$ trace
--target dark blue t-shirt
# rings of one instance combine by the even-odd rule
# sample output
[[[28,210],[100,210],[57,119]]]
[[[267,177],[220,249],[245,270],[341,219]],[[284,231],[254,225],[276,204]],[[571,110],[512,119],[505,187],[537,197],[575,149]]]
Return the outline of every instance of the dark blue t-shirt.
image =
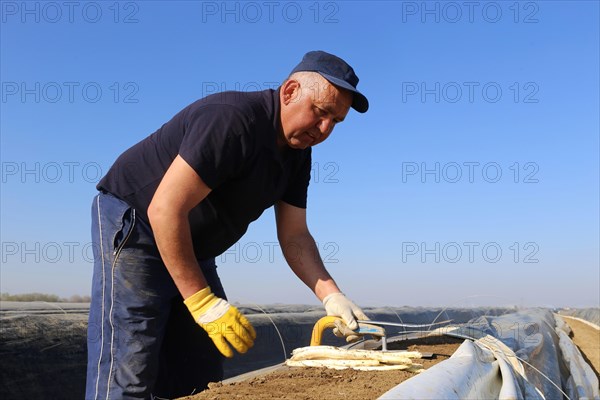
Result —
[[[288,148],[282,152],[276,145],[277,136],[281,134],[279,90],[266,90],[258,92],[227,92],[215,94],[197,101],[186,107],[154,133],[124,152],[98,184],[96,188],[109,192],[125,201],[136,209],[138,215],[148,222],[147,209],[159,183],[175,157],[179,154],[197,173],[212,190],[206,199],[191,210],[189,217],[196,256],[201,259],[214,257],[222,253],[241,238],[251,222],[257,219],[263,211],[279,200],[305,209],[311,166],[311,149],[299,150]]]

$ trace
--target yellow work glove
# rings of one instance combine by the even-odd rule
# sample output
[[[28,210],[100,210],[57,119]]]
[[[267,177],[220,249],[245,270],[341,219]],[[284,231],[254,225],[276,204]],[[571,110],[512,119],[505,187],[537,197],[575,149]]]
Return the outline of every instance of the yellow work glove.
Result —
[[[217,297],[212,293],[210,287],[206,287],[183,301],[188,308],[194,319],[208,334],[220,352],[226,357],[231,358],[234,354],[229,345],[230,344],[240,353],[244,353],[253,345],[256,334],[254,329],[250,322],[240,313],[238,309],[230,304],[225,300]]]
[[[330,294],[323,299],[323,304],[328,316],[336,316],[341,317],[342,321],[335,321],[336,328],[333,329],[333,333],[339,337],[346,337],[346,341],[349,343],[357,340],[361,337],[352,331],[358,329],[358,324],[355,320],[367,320],[369,319],[360,308],[357,306],[342,293],[339,292]]]

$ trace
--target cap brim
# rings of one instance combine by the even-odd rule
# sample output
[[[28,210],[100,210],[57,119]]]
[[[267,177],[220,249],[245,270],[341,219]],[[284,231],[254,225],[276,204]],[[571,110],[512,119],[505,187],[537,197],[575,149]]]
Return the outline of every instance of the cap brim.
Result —
[[[367,98],[355,88],[351,85],[345,81],[319,71],[315,71],[317,72],[330,82],[336,86],[343,88],[352,92],[353,96],[352,108],[361,113],[365,113],[369,107],[369,103]]]

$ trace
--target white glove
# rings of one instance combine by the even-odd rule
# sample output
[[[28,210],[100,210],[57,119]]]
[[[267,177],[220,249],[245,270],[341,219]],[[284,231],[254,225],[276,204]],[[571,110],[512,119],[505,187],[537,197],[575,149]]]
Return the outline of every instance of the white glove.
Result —
[[[353,330],[359,329],[356,320],[367,320],[369,319],[359,307],[357,306],[342,293],[331,293],[323,299],[323,304],[328,316],[336,316],[341,317],[343,324],[340,320],[335,322],[336,327],[333,331],[336,336],[341,337],[346,337],[347,342],[352,342],[360,338],[360,337],[354,334]]]

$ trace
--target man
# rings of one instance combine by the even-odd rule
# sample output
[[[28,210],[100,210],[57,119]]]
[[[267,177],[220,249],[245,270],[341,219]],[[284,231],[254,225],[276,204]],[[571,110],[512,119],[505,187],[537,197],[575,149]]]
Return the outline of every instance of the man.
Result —
[[[252,325],[236,308],[228,303],[217,274],[214,259],[240,239],[249,225],[271,206],[275,206],[278,239],[287,262],[296,275],[323,301],[327,314],[340,316],[346,325],[338,325],[338,331],[349,337],[357,326],[356,319],[367,319],[362,310],[344,296],[324,266],[306,223],[306,197],[311,165],[311,147],[327,139],[337,123],[342,122],[351,107],[364,114],[368,108],[368,100],[356,88],[359,79],[345,60],[321,51],[308,52],[279,89],[259,92],[226,92],[206,97],[185,108],[157,131],[122,154],[96,187],[101,191],[94,199],[92,210],[92,235],[96,250],[88,333],[87,399],[114,399],[182,396],[204,389],[208,382],[222,380],[222,356],[233,357],[233,349],[243,354],[252,346],[256,335]]]

